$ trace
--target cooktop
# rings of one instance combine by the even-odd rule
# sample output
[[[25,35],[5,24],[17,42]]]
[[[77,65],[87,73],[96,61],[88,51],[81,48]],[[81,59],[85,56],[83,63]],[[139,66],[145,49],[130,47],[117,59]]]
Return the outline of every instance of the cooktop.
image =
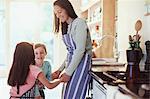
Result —
[[[127,79],[127,73],[125,71],[108,71],[103,73],[104,75],[107,75],[109,77],[115,80],[118,80],[119,81],[120,80],[120,83],[125,83],[126,79]],[[141,84],[144,83],[147,84],[150,83],[150,72],[149,71],[142,71],[140,72],[140,75],[139,77],[135,83],[141,83]],[[122,82],[121,81],[122,81]],[[124,82],[123,82],[124,81]],[[118,83],[119,83],[119,82]]]
[[[102,74],[106,75],[111,78],[114,79],[111,84],[116,85],[122,85],[128,89],[136,95],[141,98],[146,99],[150,99],[150,72],[148,71],[142,71],[141,70],[140,75],[137,80],[133,83],[129,83],[125,80],[127,80],[127,73],[123,71],[108,71]],[[120,91],[125,92],[123,87],[120,86]]]

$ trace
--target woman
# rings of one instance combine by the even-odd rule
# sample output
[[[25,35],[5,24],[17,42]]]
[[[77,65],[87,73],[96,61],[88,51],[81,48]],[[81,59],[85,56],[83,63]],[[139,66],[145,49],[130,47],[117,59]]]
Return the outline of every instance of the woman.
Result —
[[[88,84],[90,79],[90,75],[88,73],[90,69],[91,64],[92,48],[91,40],[89,30],[88,32],[88,27],[85,21],[79,18],[78,17],[75,12],[71,4],[68,0],[56,0],[54,3],[55,24],[55,32],[57,32],[57,34],[60,30],[60,24],[61,26],[61,31],[63,36],[63,40],[68,50],[67,57],[64,62],[57,71],[56,70],[53,74],[52,73],[53,77],[57,78],[60,76],[63,82],[67,82],[68,83],[64,83],[62,98],[63,96],[63,99],[84,99],[85,97],[86,92]],[[61,76],[60,74],[63,70],[64,72]]]

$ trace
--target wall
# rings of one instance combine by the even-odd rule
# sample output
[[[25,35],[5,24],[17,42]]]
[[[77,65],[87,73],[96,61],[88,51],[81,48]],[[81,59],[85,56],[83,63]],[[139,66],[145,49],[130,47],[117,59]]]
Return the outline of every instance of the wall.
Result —
[[[149,16],[145,16],[144,20],[145,26],[143,27],[145,31],[144,30],[143,37],[145,41],[150,40],[150,27],[149,29],[150,21],[150,14]]]
[[[6,67],[0,67],[0,77],[6,77],[7,73],[8,75],[9,69],[11,67],[9,67],[11,64],[11,59],[10,55],[11,57],[10,46],[10,42],[9,44],[10,40],[10,32],[9,27],[10,29],[9,21],[10,23],[10,19],[9,15],[10,17],[9,11],[10,13],[10,5],[9,7],[10,3],[9,0],[5,0],[4,5],[5,3],[4,7],[5,5],[5,9],[6,13],[5,11],[6,24],[5,22],[6,26],[5,31],[6,32],[4,37],[5,41],[4,40],[5,44],[5,47],[6,51],[5,52],[5,56],[1,56],[0,57],[4,57],[5,58],[6,56],[6,61],[7,59],[6,63]]]
[[[136,32],[134,26],[135,28],[135,24],[138,19],[140,19],[142,21],[143,25],[142,29],[138,32],[142,35],[141,42],[141,46],[145,54],[145,47],[144,43],[146,40],[150,40],[150,29],[148,29],[148,25],[150,25],[150,16],[144,16],[144,15],[146,11],[145,11],[146,9],[144,5],[144,0],[118,0],[118,22],[117,20],[118,26],[117,30],[118,36],[118,49],[120,53],[120,56],[119,61],[122,62],[126,62],[126,48],[127,50],[129,46],[128,41],[128,35],[134,35]]]
[[[69,0],[71,3],[77,15],[80,16],[80,12],[81,0]]]
[[[54,50],[54,66],[52,67],[55,67],[51,69],[53,69],[53,71],[58,69],[61,65],[65,59],[66,57],[66,48],[63,42],[61,35],[55,35],[54,40],[54,48],[53,46]]]

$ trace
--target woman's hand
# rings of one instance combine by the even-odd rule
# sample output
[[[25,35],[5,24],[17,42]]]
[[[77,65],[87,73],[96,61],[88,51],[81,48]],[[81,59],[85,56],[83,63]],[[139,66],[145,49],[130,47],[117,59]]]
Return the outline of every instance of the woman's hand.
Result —
[[[63,82],[68,82],[70,80],[70,76],[65,73],[64,73],[60,76],[60,80]]]
[[[56,71],[51,74],[52,80],[57,79],[58,79],[61,72],[61,71],[58,70]]]

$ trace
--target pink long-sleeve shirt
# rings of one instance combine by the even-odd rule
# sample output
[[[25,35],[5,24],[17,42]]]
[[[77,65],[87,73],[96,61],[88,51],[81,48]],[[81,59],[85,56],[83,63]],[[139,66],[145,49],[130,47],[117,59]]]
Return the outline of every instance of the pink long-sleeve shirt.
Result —
[[[27,91],[32,88],[35,83],[36,80],[40,72],[41,74],[42,70],[36,66],[32,65],[30,65],[30,70],[28,76],[26,80],[26,84],[21,86],[19,86],[19,94],[17,94],[17,87],[15,86],[16,87],[11,87],[10,91],[10,95],[13,96],[19,96],[17,97],[21,96]]]

